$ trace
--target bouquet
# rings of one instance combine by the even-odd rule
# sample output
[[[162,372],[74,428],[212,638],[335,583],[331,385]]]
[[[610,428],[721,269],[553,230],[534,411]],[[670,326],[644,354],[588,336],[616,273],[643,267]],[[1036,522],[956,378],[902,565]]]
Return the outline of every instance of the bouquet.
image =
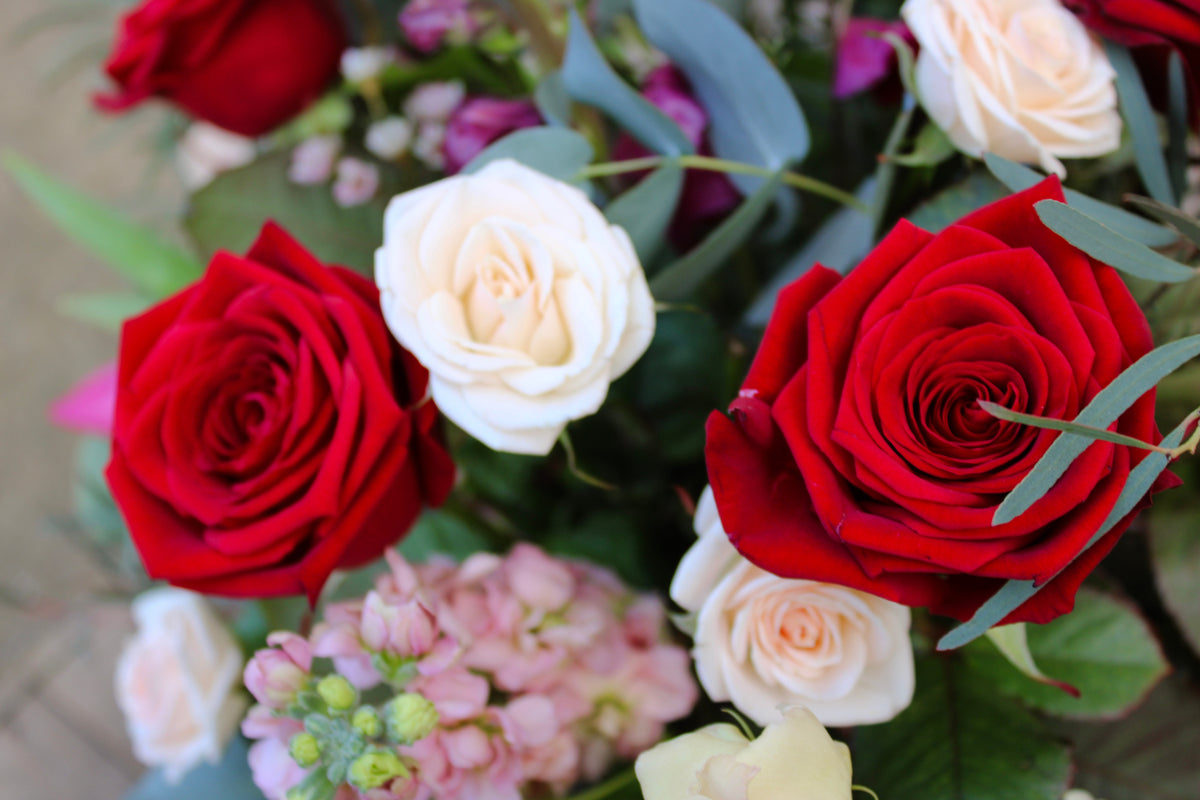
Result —
[[[71,297],[64,310],[120,332],[114,355],[51,408],[54,420],[81,433],[76,516],[124,573],[138,630],[117,665],[115,685],[136,756],[151,769],[129,799],[214,797],[280,800],[801,800],[1128,800],[1188,800],[1200,796],[1200,537],[1196,507],[1198,331],[1200,12],[1172,0],[406,0],[147,0],[119,17],[95,105],[105,114],[169,107],[170,154],[188,194],[179,237],[143,228],[12,153],[7,171],[70,234],[129,280],[126,294]]]

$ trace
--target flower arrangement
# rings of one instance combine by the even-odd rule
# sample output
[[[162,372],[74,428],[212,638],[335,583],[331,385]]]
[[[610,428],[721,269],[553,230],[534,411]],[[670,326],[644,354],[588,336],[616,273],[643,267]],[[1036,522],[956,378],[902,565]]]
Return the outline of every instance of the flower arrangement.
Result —
[[[1200,15],[1188,2],[1046,0],[747,0],[353,0],[146,0],[119,19],[98,109],[168,108],[174,161],[188,196],[183,249],[11,155],[7,170],[67,231],[129,279],[127,295],[73,299],[72,312],[121,330],[116,355],[49,409],[54,420],[83,434],[79,522],[124,564],[138,631],[119,662],[115,685],[137,757],[152,769],[130,798],[314,800],[778,799],[1179,800],[1200,796],[1200,660],[1195,449],[1200,190],[1194,172]]]

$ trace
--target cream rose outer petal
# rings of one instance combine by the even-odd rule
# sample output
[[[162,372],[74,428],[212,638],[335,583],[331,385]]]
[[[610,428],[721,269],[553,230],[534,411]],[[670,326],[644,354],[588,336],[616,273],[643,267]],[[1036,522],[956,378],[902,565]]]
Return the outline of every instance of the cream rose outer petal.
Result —
[[[913,654],[908,635],[911,617],[906,607],[849,588],[814,581],[779,578],[749,563],[730,545],[720,521],[711,489],[706,488],[696,509],[695,526],[699,539],[680,562],[670,589],[671,597],[682,607],[696,614],[693,655],[701,684],[712,700],[729,701],[761,725],[777,717],[780,705],[800,704],[810,709],[824,725],[839,726],[880,723],[892,718],[911,703],[915,684]]]
[[[144,764],[163,768],[167,780],[174,782],[200,762],[216,763],[238,727],[248,702],[240,691],[243,658],[240,647],[201,595],[175,588],[157,588],[141,594],[131,607],[139,631],[120,656],[115,675],[116,700],[124,714],[135,756]]]
[[[492,162],[477,174],[452,177],[395,197],[387,208],[383,246],[377,251],[375,268],[384,316],[395,337],[429,370],[432,398],[451,421],[495,450],[533,454],[547,454],[568,422],[595,413],[604,401],[610,383],[630,368],[649,346],[655,327],[654,304],[640,263],[626,232],[609,224],[582,191],[508,159]]]
[[[931,117],[959,149],[975,157],[989,151],[1013,160],[1034,163],[1062,177],[1066,172],[1059,158],[1094,157],[1118,148],[1122,123],[1116,107],[1115,72],[1098,42],[1090,37],[1082,23],[1057,0],[907,0],[900,12],[920,45],[915,74],[919,98]]]

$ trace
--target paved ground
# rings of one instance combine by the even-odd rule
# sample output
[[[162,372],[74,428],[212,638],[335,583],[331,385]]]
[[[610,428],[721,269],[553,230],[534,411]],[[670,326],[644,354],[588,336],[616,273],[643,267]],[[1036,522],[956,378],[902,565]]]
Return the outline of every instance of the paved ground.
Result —
[[[75,438],[48,425],[44,406],[90,368],[113,356],[116,338],[54,314],[53,301],[63,293],[120,288],[103,267],[69,243],[22,198],[6,175],[0,175],[0,430],[0,800],[117,800],[141,771],[131,756],[111,693],[113,661],[130,627],[124,602],[113,599],[114,579],[52,520],[70,509],[68,479]],[[0,149],[18,151],[62,177],[142,219],[168,224],[179,209],[180,197],[169,174],[148,170],[147,150],[159,123],[153,113],[120,123],[103,119],[89,109],[88,96],[100,83],[95,66],[102,58],[115,4],[109,0],[4,0],[0,5]],[[46,9],[78,9],[96,8],[92,19],[33,34],[21,25]]]

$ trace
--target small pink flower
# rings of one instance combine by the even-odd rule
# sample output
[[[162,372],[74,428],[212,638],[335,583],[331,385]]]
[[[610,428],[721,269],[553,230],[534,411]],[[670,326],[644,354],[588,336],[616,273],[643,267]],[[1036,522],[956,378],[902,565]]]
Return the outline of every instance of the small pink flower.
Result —
[[[363,644],[371,651],[383,652],[404,658],[420,657],[432,650],[438,634],[435,615],[417,599],[410,599],[397,602],[388,602],[376,590],[367,594],[363,611],[360,636]]]
[[[337,165],[335,182],[332,190],[333,198],[338,205],[344,208],[362,205],[370,201],[378,190],[380,183],[379,170],[375,165],[353,157],[341,158]]]
[[[241,731],[244,736],[250,739],[257,739],[278,738],[286,741],[292,736],[303,731],[303,723],[295,718],[277,715],[264,705],[253,705],[241,722]]]
[[[410,0],[399,14],[399,24],[410,44],[421,53],[428,53],[438,48],[449,33],[456,32],[468,37],[477,30],[478,24],[470,11],[468,0]]]
[[[300,768],[290,755],[286,740],[269,738],[257,742],[250,747],[247,758],[255,785],[261,790],[268,800],[285,800],[288,790],[301,783],[310,771]]]
[[[838,99],[844,99],[877,86],[897,75],[897,59],[893,46],[881,34],[890,32],[899,36],[912,45],[916,43],[906,25],[900,20],[891,21],[862,17],[850,18],[837,43],[833,88],[833,96]]]
[[[509,584],[517,598],[528,607],[545,612],[555,611],[568,603],[575,591],[575,581],[568,567],[560,560],[552,558],[535,546],[522,543],[515,546],[505,561],[505,568]]]
[[[435,122],[444,124],[462,103],[465,97],[465,87],[461,81],[450,81],[446,82],[431,82],[420,85],[410,93],[404,102],[404,114],[410,119],[418,123]]]
[[[503,722],[506,737],[520,748],[530,748],[545,745],[559,732],[560,724],[552,701],[549,697],[538,694],[525,694],[511,701],[505,706]]]
[[[71,388],[68,392],[53,402],[48,409],[48,414],[52,422],[59,426],[75,432],[108,436],[111,432],[116,399],[117,365],[115,361],[101,366],[88,374]]]
[[[258,702],[271,709],[278,710],[286,709],[294,700],[297,693],[303,689],[309,681],[312,657],[311,649],[303,638],[287,632],[277,632],[268,637],[268,641],[273,647],[257,651],[244,669],[243,678],[245,685]]]
[[[311,637],[314,655],[331,658],[336,672],[346,678],[351,684],[360,689],[369,689],[379,684],[383,680],[374,667],[371,654],[364,648],[359,636],[358,619],[352,621],[324,622],[315,626]],[[329,611],[334,608],[331,605],[325,616],[330,617]],[[340,604],[342,611],[346,610],[345,604]]]
[[[525,100],[508,100],[490,97],[477,97],[466,100],[452,115],[447,125],[443,147],[446,173],[455,174],[491,143],[516,130],[540,125],[541,116],[532,102]]]
[[[437,710],[440,724],[447,725],[476,718],[484,713],[491,688],[486,678],[472,673],[462,667],[456,667],[431,676],[420,676],[412,681],[409,690],[420,694],[433,703]]]
[[[293,149],[289,171],[289,179],[294,183],[301,185],[314,185],[326,182],[332,175],[337,157],[342,147],[342,138],[336,135],[323,135],[308,138]]]

